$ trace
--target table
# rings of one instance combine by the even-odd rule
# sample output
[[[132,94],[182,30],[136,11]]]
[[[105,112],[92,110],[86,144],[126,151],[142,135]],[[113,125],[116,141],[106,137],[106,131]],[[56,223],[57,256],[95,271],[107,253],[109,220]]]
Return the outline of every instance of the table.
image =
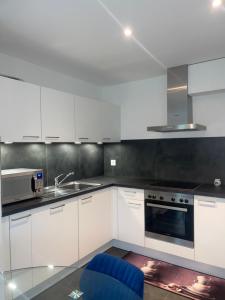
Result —
[[[60,300],[64,299],[97,300],[126,300],[141,300],[141,298],[131,289],[119,281],[108,275],[85,269],[79,268],[79,270],[76,266],[66,267],[62,267],[49,265],[48,266],[29,268],[6,272],[0,275],[0,300],[27,300],[31,299],[38,300]],[[79,294],[83,293],[79,298]]]

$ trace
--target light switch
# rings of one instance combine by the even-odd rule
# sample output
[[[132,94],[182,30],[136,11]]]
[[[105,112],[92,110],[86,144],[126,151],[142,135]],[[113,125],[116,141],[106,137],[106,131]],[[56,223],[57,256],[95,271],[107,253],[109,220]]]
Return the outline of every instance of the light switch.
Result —
[[[116,166],[116,160],[112,159],[111,162],[111,166]]]

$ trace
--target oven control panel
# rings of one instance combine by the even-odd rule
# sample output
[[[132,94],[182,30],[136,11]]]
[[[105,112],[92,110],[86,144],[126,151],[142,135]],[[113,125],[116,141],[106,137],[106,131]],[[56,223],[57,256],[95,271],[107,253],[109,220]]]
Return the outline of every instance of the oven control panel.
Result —
[[[166,202],[183,204],[188,205],[193,205],[194,203],[194,195],[190,194],[180,193],[173,192],[169,192],[154,190],[145,190],[145,199],[148,200],[159,201]]]

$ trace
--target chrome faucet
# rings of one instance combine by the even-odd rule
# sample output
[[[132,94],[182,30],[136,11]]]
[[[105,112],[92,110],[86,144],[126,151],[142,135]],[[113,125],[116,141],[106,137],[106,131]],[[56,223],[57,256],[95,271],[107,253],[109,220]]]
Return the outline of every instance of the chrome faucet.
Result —
[[[74,172],[71,172],[66,175],[65,176],[62,180],[59,181],[59,178],[65,174],[61,174],[56,177],[55,178],[54,180],[55,184],[55,188],[61,187],[59,186],[70,176],[74,175]]]

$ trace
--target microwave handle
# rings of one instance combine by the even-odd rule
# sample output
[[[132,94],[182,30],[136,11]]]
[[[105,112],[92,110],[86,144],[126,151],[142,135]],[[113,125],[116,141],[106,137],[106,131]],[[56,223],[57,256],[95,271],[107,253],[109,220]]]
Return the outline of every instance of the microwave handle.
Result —
[[[32,192],[36,192],[35,180],[34,176],[32,176],[31,181],[31,188]]]

